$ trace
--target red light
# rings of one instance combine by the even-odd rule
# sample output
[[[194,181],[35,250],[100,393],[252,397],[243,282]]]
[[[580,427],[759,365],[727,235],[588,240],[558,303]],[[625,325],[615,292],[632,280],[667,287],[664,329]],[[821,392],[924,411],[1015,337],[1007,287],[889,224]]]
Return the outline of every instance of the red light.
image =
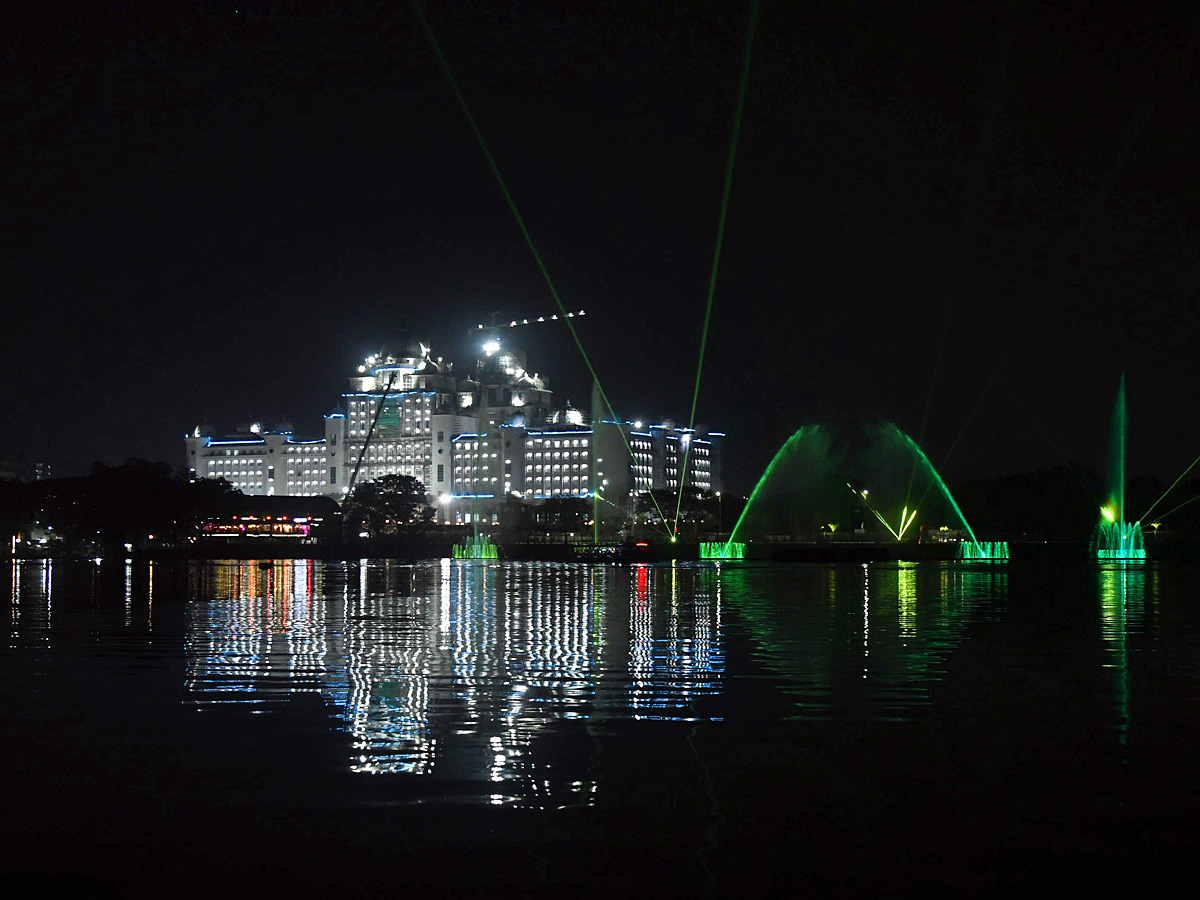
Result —
[[[649,543],[645,542],[637,542],[634,547],[647,547]]]

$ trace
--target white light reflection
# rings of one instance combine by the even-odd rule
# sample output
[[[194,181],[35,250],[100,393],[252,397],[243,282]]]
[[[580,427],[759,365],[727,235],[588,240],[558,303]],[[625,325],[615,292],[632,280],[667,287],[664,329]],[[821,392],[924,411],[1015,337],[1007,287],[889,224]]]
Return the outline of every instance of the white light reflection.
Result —
[[[868,678],[869,636],[870,618],[869,613],[870,591],[870,571],[867,563],[863,563],[863,601],[862,605],[863,625],[863,636],[862,640],[863,652],[863,679]]]
[[[124,578],[124,627],[130,627],[132,623],[132,560],[126,559],[124,565],[125,565]]]
[[[12,564],[11,587],[11,610],[10,637],[13,642],[19,637],[20,623],[20,594],[22,567],[17,560],[13,559]],[[14,647],[15,643],[10,643],[10,648]]]
[[[630,599],[629,682],[627,702],[635,718],[694,722],[696,699],[720,692],[724,671],[724,658],[721,649],[719,571],[671,567],[666,610],[659,609],[657,583],[664,576],[664,569],[634,565]],[[701,579],[714,575],[707,583]]]
[[[448,559],[414,567],[363,560],[348,564],[297,563],[276,565],[274,579],[248,564],[206,564],[213,573],[190,580],[207,603],[194,604],[189,637],[189,683],[197,705],[240,702],[249,710],[269,709],[299,691],[317,691],[334,710],[349,743],[348,766],[354,773],[431,775],[447,762],[446,748],[455,748],[448,777],[458,778],[470,759],[482,783],[505,788],[483,792],[489,802],[548,808],[593,802],[597,784],[583,772],[591,764],[583,759],[573,768],[538,756],[534,739],[551,725],[610,717],[695,718],[694,699],[719,691],[722,672],[719,583],[703,582],[697,572],[672,572],[674,590],[663,589],[661,611],[652,583],[668,573],[636,568],[630,624],[605,612],[603,598],[614,596],[606,581],[616,578],[622,592],[629,569],[587,565],[499,563]],[[342,601],[334,607],[321,599],[339,596]]]

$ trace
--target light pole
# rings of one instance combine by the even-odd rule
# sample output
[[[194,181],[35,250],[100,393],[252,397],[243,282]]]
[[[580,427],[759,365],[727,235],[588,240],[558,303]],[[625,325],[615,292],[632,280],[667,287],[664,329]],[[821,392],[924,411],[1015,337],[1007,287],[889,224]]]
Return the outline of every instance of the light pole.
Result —
[[[719,490],[716,494],[718,505],[718,521],[717,540],[720,541],[722,528],[722,494]]]

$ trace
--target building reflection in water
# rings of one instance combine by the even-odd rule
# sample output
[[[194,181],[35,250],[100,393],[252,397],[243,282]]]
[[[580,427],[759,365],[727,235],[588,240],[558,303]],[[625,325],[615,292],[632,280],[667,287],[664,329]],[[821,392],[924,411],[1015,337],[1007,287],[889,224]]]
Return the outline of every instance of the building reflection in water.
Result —
[[[721,646],[721,579],[719,562],[714,569],[669,569],[669,584],[653,577],[655,571],[647,566],[634,566],[629,605],[628,679],[625,702],[633,718],[695,721],[699,717],[694,705],[699,698],[718,693],[724,670],[724,661]]]
[[[448,560],[415,566],[363,561],[347,563],[281,562],[195,564],[190,572],[187,685],[200,707],[236,703],[261,712],[299,692],[317,693],[330,704],[352,744],[351,769],[356,772],[430,774],[467,782],[484,776],[492,785],[491,802],[586,803],[595,785],[545,761],[561,743],[587,738],[587,725],[602,718],[696,719],[698,698],[718,693],[723,669],[719,580],[709,571],[664,568],[542,564],[491,564]],[[614,597],[629,596],[627,619]]]
[[[1009,589],[1006,567],[888,564],[859,566],[763,567],[719,564],[674,566],[490,563],[445,560],[414,565],[366,561],[199,562],[181,569],[124,561],[93,569],[88,622],[112,608],[118,627],[184,628],[188,701],[200,709],[263,713],[304,695],[318,698],[344,743],[344,764],[358,774],[404,773],[430,777],[495,802],[557,806],[591,802],[598,740],[617,723],[648,719],[687,722],[769,714],[828,720],[921,718],[932,704],[931,692],[971,624],[1002,615]],[[53,578],[50,563],[12,565],[11,644],[46,647],[51,637],[52,599],[80,595]],[[1129,705],[1123,644],[1140,614],[1140,574],[1111,571],[1101,575],[1106,646],[1123,678],[1123,705]],[[734,702],[725,690],[729,634],[736,631],[739,669],[764,687]],[[188,602],[153,612],[160,593],[170,601],[183,588]],[[63,569],[58,576],[84,577],[78,569]]]

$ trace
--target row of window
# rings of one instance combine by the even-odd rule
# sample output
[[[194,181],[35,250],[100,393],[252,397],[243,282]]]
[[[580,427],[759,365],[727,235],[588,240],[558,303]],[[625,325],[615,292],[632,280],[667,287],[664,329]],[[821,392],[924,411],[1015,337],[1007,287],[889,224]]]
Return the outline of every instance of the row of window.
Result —
[[[533,447],[542,447],[560,449],[564,447],[588,447],[588,439],[565,440],[545,438],[529,439],[527,445]]]

